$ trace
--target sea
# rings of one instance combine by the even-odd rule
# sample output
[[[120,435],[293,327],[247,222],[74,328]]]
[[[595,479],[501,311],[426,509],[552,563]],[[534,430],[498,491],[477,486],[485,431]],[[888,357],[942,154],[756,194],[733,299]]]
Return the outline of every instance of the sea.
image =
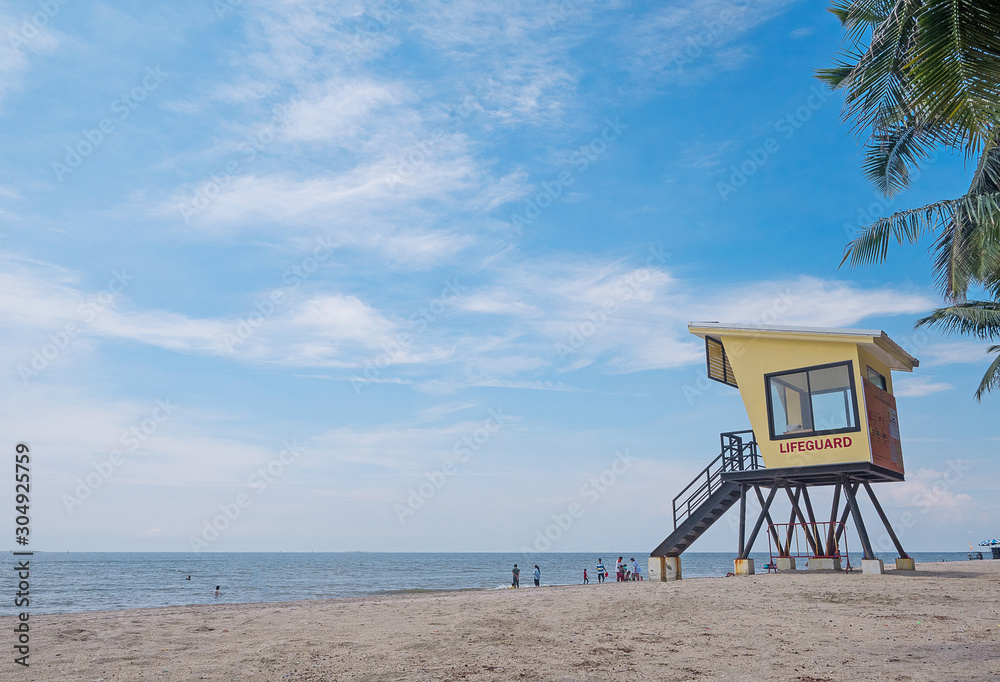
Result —
[[[645,578],[648,552],[541,553],[536,555],[495,553],[83,553],[36,552],[30,557],[28,585],[30,614],[77,612],[200,604],[272,602],[452,590],[508,589],[514,563],[521,568],[521,588],[531,588],[534,564],[540,565],[542,586],[580,584],[586,568],[593,589],[600,589],[594,567],[599,557],[612,572],[617,556],[636,559]],[[721,577],[733,569],[734,554],[686,552],[682,564],[684,578]],[[20,579],[14,569],[16,556],[4,554],[0,615],[12,615],[24,610],[13,606]],[[968,560],[968,552],[928,552],[911,554],[917,563]],[[752,554],[758,568],[769,561],[768,553]],[[882,557],[890,564],[894,556]]]

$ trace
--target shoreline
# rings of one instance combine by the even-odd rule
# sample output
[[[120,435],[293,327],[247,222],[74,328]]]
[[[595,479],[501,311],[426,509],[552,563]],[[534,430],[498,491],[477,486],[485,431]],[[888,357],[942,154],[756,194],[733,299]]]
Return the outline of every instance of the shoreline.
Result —
[[[328,680],[352,675],[358,679],[596,679],[609,673],[668,680],[763,677],[780,680],[901,679],[923,678],[986,679],[1000,664],[1000,561],[957,561],[919,564],[916,573],[889,571],[883,576],[801,571],[723,579],[693,578],[671,583],[632,582],[595,590],[583,585],[554,585],[549,589],[477,589],[275,602],[202,604],[32,616],[32,668],[46,680],[137,679],[150,672],[159,679]]]
[[[221,606],[258,605],[276,605],[321,602],[350,602],[380,597],[388,597],[414,595],[452,594],[466,592],[504,592],[507,587],[477,587],[405,588],[398,590],[385,590],[350,596],[312,597],[297,599],[250,601],[221,601],[126,607],[110,609],[47,612],[43,611],[32,611],[32,616],[58,616],[62,615],[120,613],[135,611],[150,611],[161,609],[196,607],[212,608]],[[963,565],[971,563],[976,564],[978,560],[950,560],[946,561],[916,563],[918,573],[921,566],[936,566],[951,564]],[[599,586],[595,579],[588,585],[577,583],[560,583],[542,584],[539,588],[558,588]],[[726,579],[733,576],[697,576],[683,579],[677,584],[686,584],[697,581]],[[782,571],[781,574],[810,574],[808,568],[792,571]],[[813,569],[812,574],[834,574],[843,572]],[[892,564],[885,564],[886,575],[896,570]],[[779,574],[763,572],[750,577],[762,577]],[[521,589],[537,589],[530,585],[524,585]],[[604,584],[616,584],[614,580],[609,580]],[[648,584],[645,578],[637,584]],[[6,614],[1,617],[12,617],[17,614]],[[986,562],[995,561],[1000,565],[1000,560],[982,560]],[[860,574],[860,567],[855,570]]]

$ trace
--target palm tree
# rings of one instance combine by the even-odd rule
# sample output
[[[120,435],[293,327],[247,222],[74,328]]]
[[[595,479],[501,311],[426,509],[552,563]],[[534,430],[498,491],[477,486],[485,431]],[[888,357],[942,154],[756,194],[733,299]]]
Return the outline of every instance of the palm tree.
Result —
[[[928,159],[937,146],[963,150],[967,160],[978,159],[970,187],[964,196],[894,213],[864,228],[845,250],[843,261],[856,265],[884,262],[891,241],[914,243],[928,235],[935,235],[934,273],[944,296],[952,305],[937,310],[917,323],[991,340],[1000,335],[1000,79],[1000,14],[993,3],[985,0],[836,0],[830,8],[846,28],[851,45],[834,68],[820,71],[818,75],[832,87],[846,90],[845,117],[854,121],[856,132],[867,134],[864,172],[882,193],[889,197],[910,186],[911,171]],[[999,354],[980,383],[977,399],[1000,384],[1000,346],[994,345],[987,352]],[[993,300],[966,300],[970,288],[982,288]]]
[[[1000,334],[1000,301],[969,301],[937,309],[930,315],[918,321],[918,326],[927,325],[936,325],[947,330],[975,336],[985,340],[994,338]],[[987,370],[975,394],[976,400],[980,400],[985,393],[1000,387],[1000,345],[990,345],[987,353],[998,354]]]

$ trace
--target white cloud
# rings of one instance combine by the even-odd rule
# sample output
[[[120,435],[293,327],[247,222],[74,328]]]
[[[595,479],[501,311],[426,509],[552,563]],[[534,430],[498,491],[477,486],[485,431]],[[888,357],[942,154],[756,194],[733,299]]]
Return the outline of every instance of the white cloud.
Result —
[[[723,72],[741,69],[750,56],[749,47],[733,44],[752,29],[779,14],[796,0],[766,0],[761,2],[747,3],[736,0],[688,0],[687,2],[663,4],[650,11],[619,37],[622,51],[630,59],[633,76],[640,87],[657,90],[668,84],[688,84],[704,82]]]
[[[0,311],[17,324],[21,338],[41,340],[73,321],[79,328],[78,337],[89,341],[134,342],[178,352],[223,356],[239,362],[293,367],[340,368],[355,374],[378,360],[380,370],[366,380],[408,382],[434,392],[461,385],[499,386],[578,391],[574,386],[553,384],[552,372],[567,372],[594,365],[609,373],[675,368],[702,361],[702,346],[687,333],[686,322],[697,319],[816,326],[849,326],[871,316],[906,313],[927,309],[928,299],[889,288],[865,290],[846,283],[811,278],[715,287],[677,279],[659,265],[637,267],[626,259],[611,261],[587,258],[523,261],[510,251],[477,273],[478,287],[467,283],[438,302],[434,314],[416,319],[434,298],[365,300],[317,280],[306,289],[288,288],[273,312],[249,322],[256,313],[251,296],[244,310],[228,316],[196,318],[174,311],[135,309],[126,298],[110,299],[84,324],[78,306],[97,295],[78,286],[78,275],[41,263],[18,262],[16,268],[0,277]],[[920,396],[952,388],[924,377],[896,382],[897,396]]]
[[[258,312],[248,303],[248,312],[228,318],[195,318],[173,311],[132,309],[127,300],[127,281],[117,296],[109,291],[87,291],[79,285],[79,275],[54,266],[7,257],[8,271],[0,274],[0,312],[8,322],[6,338],[16,346],[79,345],[82,340],[130,341],[177,352],[230,356],[247,360],[322,366],[353,366],[359,362],[359,354],[369,354],[389,341],[396,326],[356,297],[337,294],[318,294],[311,296],[289,290],[284,292],[283,306],[276,313],[249,326],[248,315]],[[31,352],[23,351],[9,360],[30,368]],[[66,337],[67,344],[53,342],[53,336]],[[250,334],[240,335],[244,326]],[[234,350],[233,338],[239,340]]]
[[[375,117],[384,107],[399,106],[408,97],[400,86],[380,83],[367,79],[356,79],[344,81],[330,81],[313,88],[311,93],[290,103],[283,114],[288,118],[284,133],[290,139],[302,141],[333,141],[344,146],[356,147],[354,142],[362,137],[374,122],[381,124]]]
[[[724,153],[735,146],[735,141],[726,141],[700,142],[693,143],[681,150],[678,165],[684,167],[703,169],[717,168]]]
[[[56,36],[46,25],[53,15],[46,11],[34,11],[34,14],[28,14],[18,17],[0,12],[0,36],[4,36],[0,43],[0,104],[12,92],[19,90],[23,87],[24,75],[30,68],[30,55],[34,52],[46,52],[54,50],[58,47],[59,42]],[[45,18],[44,23],[37,20],[38,15]],[[55,4],[56,12],[60,9],[61,5]],[[33,6],[31,10],[38,10],[38,6]]]
[[[262,176],[252,175],[237,178],[191,217],[192,226],[216,235],[264,231],[280,236],[315,231],[317,222],[326,225],[328,234],[343,245],[381,250],[401,262],[434,262],[453,255],[464,248],[473,237],[430,227],[421,202],[448,202],[455,192],[472,188],[478,170],[468,158],[452,157],[427,162],[410,175],[400,175],[398,164],[389,159],[341,174],[300,179],[285,175]],[[204,186],[179,193],[154,210],[161,216],[179,217],[196,205],[205,190]]]
[[[929,366],[959,364],[971,364],[982,363],[988,360],[987,350],[990,344],[974,341],[955,342],[929,345],[920,350],[920,355],[926,359],[925,365]]]
[[[837,327],[849,326],[874,315],[910,314],[924,311],[933,304],[933,299],[923,294],[911,293],[887,287],[876,289],[862,289],[850,283],[803,276],[793,280],[766,282],[740,287],[705,308],[706,319],[735,320],[768,324]]]
[[[47,493],[60,500],[63,494],[74,495],[80,481],[104,466],[104,484],[94,487],[94,499],[116,497],[108,489],[121,484],[181,486],[195,486],[232,479],[233,472],[268,461],[268,449],[247,439],[238,439],[209,434],[200,417],[170,394],[148,399],[104,400],[93,390],[83,390],[64,384],[50,386],[37,384],[26,390],[5,391],[0,406],[10,422],[18,425],[18,437],[44,453],[44,476],[51,484]],[[107,463],[116,451],[122,459],[109,469]],[[59,512],[65,509],[60,501]],[[152,420],[154,413],[160,420]]]
[[[528,194],[530,178],[522,167],[493,172],[496,129],[549,125],[559,132],[593,126],[593,115],[575,106],[580,69],[573,51],[588,41],[618,30],[610,24],[608,10],[628,12],[627,7],[583,0],[540,7],[534,2],[423,2],[418,10],[391,2],[366,3],[351,0],[331,5],[308,0],[245,7],[246,52],[233,58],[233,72],[211,89],[211,101],[239,104],[235,120],[216,121],[215,125],[239,136],[230,145],[216,139],[207,155],[238,159],[242,168],[220,186],[207,171],[203,181],[182,185],[154,204],[153,214],[176,221],[180,218],[201,236],[219,239],[256,232],[287,240],[322,221],[343,245],[379,251],[398,263],[423,267],[441,263],[508,226],[497,224],[487,214]],[[671,80],[671,56],[701,31],[722,28],[713,36],[708,62],[734,68],[741,59],[731,40],[781,11],[791,0],[771,0],[747,9],[734,0],[708,0],[641,12],[627,38],[627,60],[653,61],[637,70],[659,81]],[[428,79],[403,70],[388,80],[373,69],[371,60],[396,47],[402,39],[434,52],[452,74],[448,79]],[[286,122],[250,165],[239,151],[244,137],[254,134],[263,108],[280,113]],[[317,164],[315,149],[323,147],[327,157]]]
[[[920,376],[916,377],[901,377],[893,381],[893,391],[895,396],[900,397],[922,397],[950,390],[954,387],[950,384],[945,382],[935,382],[931,376]]]
[[[566,115],[567,104],[573,98],[577,79],[577,69],[572,63],[568,51],[585,40],[596,5],[581,0],[571,3],[553,3],[547,7],[540,7],[534,2],[451,3],[434,1],[421,3],[419,14],[412,17],[413,27],[448,58],[469,83],[475,84],[474,106],[493,121],[505,125],[525,123],[533,125]]]
[[[311,439],[308,447],[313,451],[329,453],[326,458],[335,468],[350,464],[371,465],[392,470],[419,472],[447,460],[454,460],[457,456],[455,451],[479,432],[486,433],[485,441],[472,441],[477,451],[496,435],[511,431],[523,418],[500,410],[503,420],[502,424],[491,418],[491,413],[485,410],[481,415],[473,415],[469,408],[475,405],[459,403],[440,405],[430,413],[419,414],[416,422],[398,422],[365,429],[346,427],[329,430]],[[427,426],[427,422],[438,421],[442,416],[460,411],[466,413],[466,418],[435,426]],[[484,431],[484,422],[490,418],[490,431]]]
[[[932,510],[939,511],[943,510],[956,511],[963,509],[972,499],[970,495],[955,491],[965,474],[951,470],[943,471],[927,468],[921,468],[916,473],[908,472],[906,481],[887,487],[892,500],[900,507],[916,507],[928,511]]]
[[[303,330],[309,330],[319,338],[365,341],[370,343],[388,339],[388,335],[393,329],[393,325],[369,306],[353,296],[331,295],[321,295],[309,299],[293,313],[289,323]]]
[[[513,367],[512,350],[534,359],[544,358],[545,364],[569,371],[600,362],[617,371],[665,369],[702,361],[703,350],[687,333],[686,324],[690,320],[710,319],[728,322],[840,327],[853,325],[868,317],[924,311],[932,301],[928,297],[887,288],[866,290],[847,283],[807,278],[713,288],[675,279],[668,271],[654,267],[633,267],[624,262],[573,261],[564,257],[557,262],[506,263],[495,284],[467,294],[456,304],[470,314],[506,315],[515,320],[518,332],[489,347],[475,348],[477,365],[495,355]],[[458,356],[467,350],[459,343]]]

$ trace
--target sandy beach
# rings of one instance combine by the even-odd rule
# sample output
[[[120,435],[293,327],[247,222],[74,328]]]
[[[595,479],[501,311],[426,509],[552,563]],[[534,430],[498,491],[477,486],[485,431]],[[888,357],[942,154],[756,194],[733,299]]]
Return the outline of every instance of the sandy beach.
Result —
[[[605,680],[609,679],[864,680],[1000,680],[1000,560],[918,565],[916,573],[889,572],[881,577],[804,571],[737,578],[701,578],[669,583],[637,583],[410,594],[339,600],[199,606],[32,616],[31,671],[4,664],[4,679],[69,680],[487,680],[498,679]]]

